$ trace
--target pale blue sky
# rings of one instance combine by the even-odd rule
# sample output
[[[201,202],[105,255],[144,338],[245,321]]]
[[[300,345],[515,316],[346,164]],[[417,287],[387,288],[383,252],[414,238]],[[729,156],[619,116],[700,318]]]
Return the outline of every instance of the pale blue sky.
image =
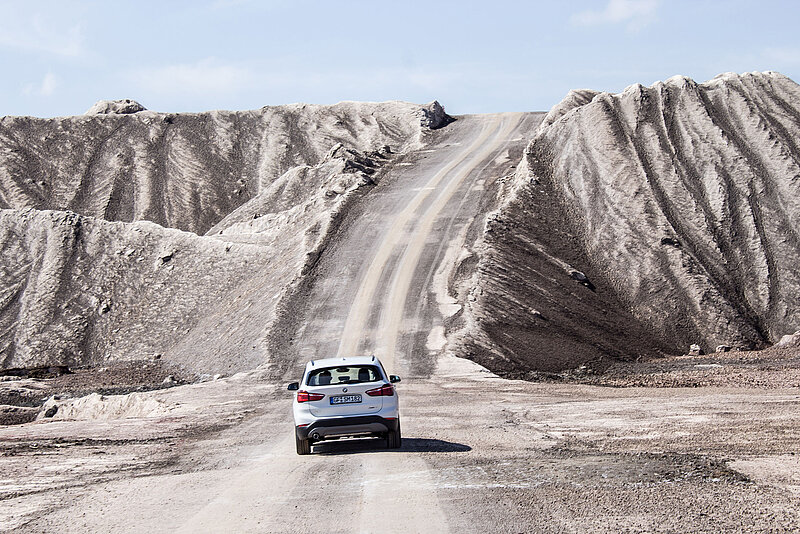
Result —
[[[161,2],[39,1],[0,1],[0,115],[51,116],[81,114],[98,99],[134,98],[150,109],[166,111],[240,110],[293,102],[332,103],[342,100],[403,100],[422,103],[437,99],[452,113],[547,110],[574,87],[618,92],[631,83],[649,84],[681,73],[702,82],[724,71],[778,70],[798,81],[800,74],[800,1],[643,0],[505,1],[381,1],[225,0]]]

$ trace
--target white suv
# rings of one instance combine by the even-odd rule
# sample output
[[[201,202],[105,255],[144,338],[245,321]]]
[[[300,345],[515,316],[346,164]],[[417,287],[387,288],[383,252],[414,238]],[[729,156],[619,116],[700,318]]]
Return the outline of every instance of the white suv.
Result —
[[[301,455],[310,454],[313,442],[349,436],[374,435],[385,437],[389,448],[399,448],[401,444],[401,434],[398,395],[392,384],[401,381],[397,375],[387,375],[380,361],[373,356],[361,357],[333,358],[307,362],[301,383],[295,382],[288,385],[288,390],[297,392],[293,404],[297,453]]]

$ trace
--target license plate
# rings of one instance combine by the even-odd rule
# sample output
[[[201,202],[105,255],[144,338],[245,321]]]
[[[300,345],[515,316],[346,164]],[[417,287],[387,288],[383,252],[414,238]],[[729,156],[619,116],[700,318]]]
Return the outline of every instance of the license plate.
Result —
[[[330,404],[332,405],[341,404],[360,403],[362,402],[362,398],[361,394],[357,394],[353,395],[330,396]]]

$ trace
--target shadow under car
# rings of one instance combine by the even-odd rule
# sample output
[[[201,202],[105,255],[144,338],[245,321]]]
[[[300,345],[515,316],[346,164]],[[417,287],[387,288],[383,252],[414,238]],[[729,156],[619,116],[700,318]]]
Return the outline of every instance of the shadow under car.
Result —
[[[380,438],[346,438],[317,442],[312,445],[313,454],[330,455],[381,452],[466,452],[473,449],[468,445],[436,439],[403,437],[401,447],[397,449],[388,449],[385,440]]]

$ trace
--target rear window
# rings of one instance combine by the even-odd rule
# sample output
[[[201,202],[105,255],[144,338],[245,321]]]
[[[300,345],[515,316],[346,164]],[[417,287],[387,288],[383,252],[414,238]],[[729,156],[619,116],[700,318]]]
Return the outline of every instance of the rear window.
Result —
[[[351,366],[334,367],[319,369],[315,369],[309,372],[306,384],[309,386],[317,386],[371,382],[382,380],[381,375],[377,367],[372,365],[355,365]]]

